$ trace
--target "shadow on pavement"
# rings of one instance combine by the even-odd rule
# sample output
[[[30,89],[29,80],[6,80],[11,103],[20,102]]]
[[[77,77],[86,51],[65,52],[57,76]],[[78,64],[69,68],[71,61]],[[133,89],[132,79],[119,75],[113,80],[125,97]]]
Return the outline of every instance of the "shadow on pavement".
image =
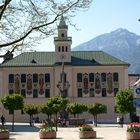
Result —
[[[32,127],[25,125],[14,125],[14,132],[38,132],[39,130],[39,128],[32,126]],[[12,132],[12,125],[5,125],[6,128],[11,132]],[[16,133],[15,135],[17,135]]]

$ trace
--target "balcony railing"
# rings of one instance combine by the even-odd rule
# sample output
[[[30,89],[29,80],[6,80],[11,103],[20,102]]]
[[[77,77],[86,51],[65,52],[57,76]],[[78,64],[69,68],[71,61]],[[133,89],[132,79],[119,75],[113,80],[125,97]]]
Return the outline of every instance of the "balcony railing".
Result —
[[[72,37],[64,37],[58,38],[60,37],[54,37],[54,41],[62,41],[66,40],[67,41],[71,41],[72,39]]]

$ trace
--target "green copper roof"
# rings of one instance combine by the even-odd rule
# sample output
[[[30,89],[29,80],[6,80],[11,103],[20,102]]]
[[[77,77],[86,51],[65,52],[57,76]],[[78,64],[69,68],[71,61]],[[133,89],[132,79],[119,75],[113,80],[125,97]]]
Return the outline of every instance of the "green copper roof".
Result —
[[[129,64],[114,57],[102,51],[74,51],[72,52],[71,53],[72,57],[71,58],[71,63],[67,63],[70,65],[77,66],[88,66],[110,65],[124,65],[129,66]],[[55,61],[55,52],[26,52],[19,55],[11,60],[0,65],[2,67],[25,67],[32,66],[30,67],[39,66],[52,66],[56,64]]]

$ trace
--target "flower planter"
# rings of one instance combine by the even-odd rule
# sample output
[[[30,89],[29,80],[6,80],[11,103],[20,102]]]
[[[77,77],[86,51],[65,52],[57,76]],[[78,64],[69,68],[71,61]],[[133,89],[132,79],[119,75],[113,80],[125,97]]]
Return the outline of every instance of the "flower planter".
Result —
[[[79,134],[79,138],[81,139],[85,139],[96,138],[96,131],[80,131]]]
[[[51,131],[49,132],[39,132],[39,135],[40,139],[48,139],[46,138],[51,139],[56,138],[56,131]]]
[[[140,132],[127,132],[127,139],[130,140],[140,140]]]
[[[9,139],[9,131],[3,131],[1,132],[0,133],[0,139]]]

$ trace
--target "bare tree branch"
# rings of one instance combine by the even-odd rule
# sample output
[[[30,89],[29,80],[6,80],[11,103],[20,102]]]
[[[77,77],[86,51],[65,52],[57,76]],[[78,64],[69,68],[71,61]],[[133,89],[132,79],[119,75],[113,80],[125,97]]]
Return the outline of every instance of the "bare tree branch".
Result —
[[[70,9],[80,1],[78,0],[76,2],[69,6],[66,10],[62,11],[63,12],[59,14],[55,16],[55,17],[51,22],[40,25],[32,28],[23,36],[20,38],[11,42],[5,44],[1,44],[0,47],[1,48],[2,47],[6,47],[19,42],[26,38],[29,34],[36,30],[38,30],[38,29],[43,27],[46,26],[53,24],[57,19]]]
[[[5,0],[3,5],[0,6],[0,20],[1,20],[5,10],[8,5],[12,0]]]
[[[33,46],[40,42],[40,40],[45,38],[49,36],[50,35],[54,34],[56,28],[53,26],[62,15],[64,15],[69,22],[68,23],[73,26],[76,27],[74,24],[71,24],[70,19],[74,16],[76,15],[76,11],[87,9],[88,9],[90,4],[93,0],[64,0],[63,2],[51,0],[44,0],[40,1],[34,0],[3,0],[3,2],[0,7],[0,57],[4,57],[6,53],[13,53],[29,49]]]

